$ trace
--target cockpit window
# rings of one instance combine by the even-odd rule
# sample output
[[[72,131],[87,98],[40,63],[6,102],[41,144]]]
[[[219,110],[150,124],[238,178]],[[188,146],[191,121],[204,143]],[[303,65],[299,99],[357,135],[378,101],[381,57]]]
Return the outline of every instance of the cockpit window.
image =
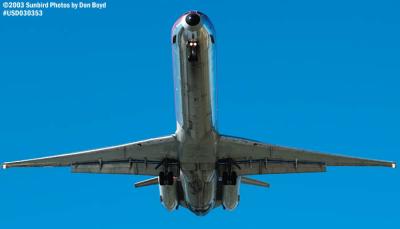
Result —
[[[177,43],[176,42],[176,35],[174,35],[172,41],[173,44]]]

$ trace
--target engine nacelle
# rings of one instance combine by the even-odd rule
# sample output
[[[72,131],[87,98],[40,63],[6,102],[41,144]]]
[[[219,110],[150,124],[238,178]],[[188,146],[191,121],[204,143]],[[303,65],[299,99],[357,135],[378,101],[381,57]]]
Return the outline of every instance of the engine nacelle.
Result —
[[[240,177],[237,177],[236,184],[234,185],[223,185],[222,188],[223,189],[222,196],[222,202],[224,209],[230,210],[234,210],[237,206],[239,202],[240,194],[239,195],[240,183]]]
[[[178,205],[177,186],[176,181],[174,181],[172,185],[159,185],[160,197],[162,204],[168,211],[172,211],[175,210]]]

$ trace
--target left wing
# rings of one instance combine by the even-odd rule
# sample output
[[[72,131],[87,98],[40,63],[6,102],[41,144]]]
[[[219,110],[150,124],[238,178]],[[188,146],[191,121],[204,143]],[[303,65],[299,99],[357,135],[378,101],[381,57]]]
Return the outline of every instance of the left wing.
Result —
[[[375,160],[344,156],[328,154],[280,146],[257,142],[251,140],[221,135],[218,144],[218,151],[219,165],[225,166],[229,163],[233,164],[232,168],[236,171],[238,176],[245,175],[260,174],[283,173],[320,172],[324,172],[327,166],[383,166],[396,168],[395,162],[387,161]]]
[[[165,165],[166,160],[168,165],[178,167],[177,163],[173,161],[177,159],[177,141],[174,135],[170,136],[162,137],[115,146],[104,148],[73,153],[33,159],[9,162],[3,163],[3,168],[20,167],[64,166],[72,166],[72,172],[93,173],[133,174],[148,175],[157,175],[162,168],[161,164]]]

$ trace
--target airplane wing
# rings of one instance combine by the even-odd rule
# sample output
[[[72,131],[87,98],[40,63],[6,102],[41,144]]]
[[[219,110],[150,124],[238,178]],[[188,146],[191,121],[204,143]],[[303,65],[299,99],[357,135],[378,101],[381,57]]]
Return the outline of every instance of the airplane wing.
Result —
[[[174,135],[169,136],[151,139],[115,146],[104,148],[73,153],[33,159],[9,162],[3,163],[3,168],[20,167],[64,166],[71,166],[72,172],[83,173],[100,173],[123,174],[158,175],[161,165],[164,165],[167,158],[169,166],[174,166],[178,169],[178,164],[173,160],[177,160],[177,141]]]
[[[218,165],[223,166],[233,162],[235,166],[232,166],[239,176],[246,175],[284,173],[319,172],[325,172],[327,166],[383,166],[395,168],[396,164],[394,162],[377,160],[366,159],[337,155],[328,154],[268,144],[258,142],[250,140],[239,138],[221,135],[218,145]]]

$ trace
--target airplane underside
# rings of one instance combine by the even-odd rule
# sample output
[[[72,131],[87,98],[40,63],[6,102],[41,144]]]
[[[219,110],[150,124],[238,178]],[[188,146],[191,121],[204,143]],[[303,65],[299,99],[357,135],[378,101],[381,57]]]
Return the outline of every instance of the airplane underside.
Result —
[[[163,206],[169,210],[174,210],[181,206],[190,210],[197,215],[204,215],[214,208],[221,206],[225,209],[232,210],[237,207],[240,197],[240,184],[246,184],[264,187],[269,187],[268,183],[246,177],[252,175],[287,173],[324,172],[328,166],[377,166],[396,167],[394,162],[335,155],[275,145],[221,134],[217,130],[215,104],[215,48],[216,38],[214,29],[207,16],[197,11],[190,11],[181,16],[173,26],[171,40],[173,58],[174,82],[177,129],[175,133],[168,136],[149,139],[121,145],[68,154],[4,163],[2,168],[18,167],[71,166],[72,172],[81,173],[124,174],[153,176],[153,178],[135,184],[136,188],[152,185],[158,185]]]

